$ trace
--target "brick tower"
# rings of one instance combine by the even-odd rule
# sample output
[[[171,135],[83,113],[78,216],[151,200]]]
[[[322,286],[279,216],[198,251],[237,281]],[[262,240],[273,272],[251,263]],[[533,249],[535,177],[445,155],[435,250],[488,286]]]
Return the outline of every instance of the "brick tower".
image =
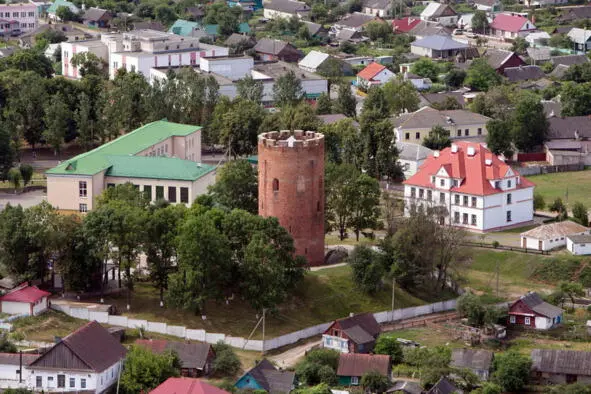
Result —
[[[297,255],[305,256],[309,265],[321,265],[324,261],[324,135],[314,132],[297,130],[293,132],[287,131],[273,131],[258,135],[259,208],[259,215],[265,217],[273,216],[278,218],[279,223],[293,236]]]

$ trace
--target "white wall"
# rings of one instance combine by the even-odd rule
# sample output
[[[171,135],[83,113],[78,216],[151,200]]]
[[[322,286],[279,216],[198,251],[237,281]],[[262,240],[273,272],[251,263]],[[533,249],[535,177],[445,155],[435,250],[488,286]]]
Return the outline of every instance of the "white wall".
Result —
[[[432,57],[432,53],[431,49],[423,47],[417,46],[415,46],[411,44],[411,53],[415,54],[419,56],[430,57]]]
[[[545,317],[535,317],[535,328],[538,329],[543,330],[551,328],[552,324],[552,320]]]
[[[591,243],[580,244],[576,244],[569,238],[567,238],[567,250],[573,254],[576,255],[590,255],[591,253]]]
[[[226,58],[222,59],[208,58],[204,58],[200,59],[200,69],[205,72],[212,72],[233,80],[241,79],[250,74],[250,70],[254,67],[254,59],[251,57],[239,57],[235,58]]]
[[[3,381],[9,380],[18,382],[19,378],[17,371],[19,369],[19,365],[5,364],[0,364],[0,386],[4,387]],[[23,367],[23,382],[26,382],[28,380],[30,371]]]
[[[1,310],[2,313],[13,314],[30,314],[30,303],[18,302],[6,301],[2,301]]]
[[[48,299],[47,297],[43,297],[37,304],[33,305],[33,315],[35,315],[35,316],[43,312],[48,309]]]
[[[37,389],[36,380],[37,376],[42,376],[42,389],[62,392],[76,392],[82,390],[81,379],[86,379],[86,388],[84,389],[89,391],[93,390],[97,393],[103,393],[117,381],[118,373],[122,361],[118,361],[101,373],[67,371],[43,370],[33,367],[27,368],[30,373],[28,376],[28,387]],[[65,375],[65,388],[57,389],[57,375]],[[70,387],[70,378],[75,378],[74,387]],[[48,379],[50,377],[54,378],[51,385]]]
[[[342,353],[349,353],[348,339],[334,336],[326,335],[322,335],[322,347],[336,350]]]

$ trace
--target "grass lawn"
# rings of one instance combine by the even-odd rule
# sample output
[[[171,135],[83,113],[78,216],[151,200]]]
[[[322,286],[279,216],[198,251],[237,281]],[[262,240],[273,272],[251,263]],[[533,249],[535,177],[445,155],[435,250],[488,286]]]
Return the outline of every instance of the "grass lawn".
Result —
[[[591,208],[591,170],[581,171],[562,173],[540,175],[528,177],[532,182],[536,184],[535,192],[541,194],[544,198],[547,206],[551,204],[553,200],[559,197],[566,201],[566,193],[568,188],[568,200],[570,208],[575,202],[579,201]]]
[[[350,267],[342,266],[308,273],[291,298],[278,308],[276,312],[267,314],[266,337],[273,337],[346,316],[352,312],[360,312],[389,310],[391,306],[391,287],[387,287],[374,296],[365,295],[356,289],[351,280]],[[105,303],[116,305],[119,311],[131,317],[185,326],[189,328],[202,328],[210,332],[221,332],[230,335],[247,337],[255,326],[258,320],[255,311],[245,302],[237,297],[228,304],[210,302],[207,306],[207,321],[191,312],[173,308],[159,308],[158,291],[147,283],[137,283],[132,297],[130,313],[125,312],[126,296],[106,298]],[[396,291],[397,308],[422,304],[422,301],[402,291]],[[261,338],[262,334],[260,326],[253,338]]]
[[[64,337],[77,329],[87,323],[87,321],[74,318],[60,312],[50,310],[38,316],[31,316],[18,319],[12,322],[14,332],[21,334],[24,340],[48,342],[54,342],[55,337]]]

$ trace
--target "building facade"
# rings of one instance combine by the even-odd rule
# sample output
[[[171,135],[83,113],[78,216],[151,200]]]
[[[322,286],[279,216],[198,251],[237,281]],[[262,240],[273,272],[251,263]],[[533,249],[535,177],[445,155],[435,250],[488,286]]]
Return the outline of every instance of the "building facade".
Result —
[[[324,136],[316,132],[296,130],[293,134],[288,131],[262,133],[258,138],[259,207],[259,215],[264,217],[273,216],[278,218],[279,222],[293,237],[297,254],[305,257],[310,265],[321,265],[324,261]]]
[[[33,30],[38,27],[38,19],[39,15],[37,6],[32,3],[18,3],[0,4],[0,31],[5,35],[9,35],[15,32],[25,32]]]
[[[563,310],[560,308],[543,301],[541,297],[536,292],[529,292],[521,297],[509,306],[509,316],[507,321],[509,326],[519,326],[530,329],[543,330],[547,330],[555,327],[563,321]]]
[[[156,121],[148,124],[95,149],[72,158],[47,171],[47,199],[50,204],[62,211],[79,212],[83,213],[93,209],[97,198],[105,188],[120,184],[131,183],[144,192],[150,201],[164,199],[171,203],[179,203],[190,205],[198,195],[206,193],[207,187],[215,182],[215,168],[201,163],[201,127],[177,124],[165,121]]]
[[[533,249],[543,251],[547,251],[564,247],[567,243],[567,237],[570,236],[589,234],[589,228],[569,220],[546,224],[539,226],[520,234],[522,248]]]
[[[477,232],[497,231],[502,229],[521,226],[532,223],[533,217],[533,194],[534,184],[523,177],[482,145],[477,143],[455,142],[451,147],[435,153],[427,159],[417,173],[404,182],[405,213],[408,217],[417,206],[442,208],[439,219],[442,224],[448,224]]]

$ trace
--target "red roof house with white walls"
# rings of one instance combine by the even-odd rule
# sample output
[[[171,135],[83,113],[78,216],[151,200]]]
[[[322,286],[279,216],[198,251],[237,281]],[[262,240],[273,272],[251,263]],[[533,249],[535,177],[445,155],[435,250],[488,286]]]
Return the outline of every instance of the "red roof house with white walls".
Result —
[[[415,175],[404,181],[405,215],[409,216],[416,206],[442,207],[440,222],[464,228],[469,231],[482,232],[496,231],[531,224],[533,220],[533,198],[534,184],[526,179],[495,155],[482,144],[459,141],[441,151],[435,151],[432,156],[428,157]]]
[[[383,65],[375,62],[370,64],[362,70],[357,74],[357,86],[361,87],[366,89],[372,86],[380,86],[386,83],[391,79],[395,77],[395,74]]]
[[[48,300],[51,293],[41,290],[35,286],[29,286],[25,282],[0,298],[0,312],[10,314],[18,314],[34,316],[39,314],[47,310],[49,305]]]
[[[497,14],[490,26],[491,35],[507,38],[515,38],[519,36],[524,36],[532,32],[537,30],[534,24],[525,17],[520,15],[502,14]]]

